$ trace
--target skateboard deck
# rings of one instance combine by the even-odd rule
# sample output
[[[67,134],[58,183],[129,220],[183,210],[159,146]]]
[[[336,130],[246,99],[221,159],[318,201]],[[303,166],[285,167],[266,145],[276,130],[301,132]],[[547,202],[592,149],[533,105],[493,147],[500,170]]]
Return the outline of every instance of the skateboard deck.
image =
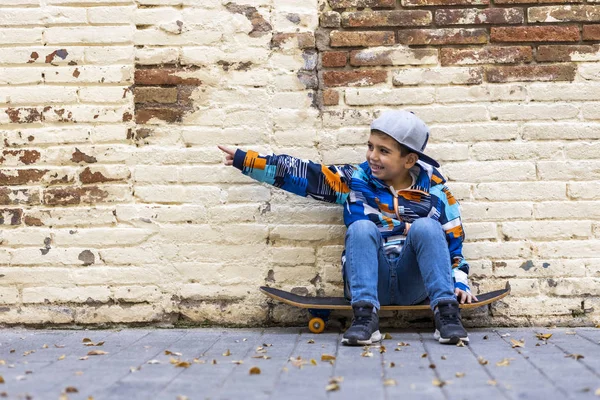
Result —
[[[293,293],[269,287],[262,286],[260,289],[263,293],[272,298],[286,304],[302,308],[329,310],[353,310],[350,304],[344,297],[311,297],[293,294]],[[507,281],[506,287],[503,289],[477,295],[478,301],[468,304],[460,304],[460,308],[465,309],[470,309],[480,307],[497,301],[507,296],[510,292],[510,286]],[[415,305],[385,305],[380,308],[381,311],[400,311],[429,310],[431,306],[427,303]]]
[[[344,297],[313,297],[298,295],[285,291],[269,287],[261,286],[260,290],[269,297],[289,305],[307,309],[312,316],[308,324],[309,330],[314,333],[320,333],[325,329],[325,325],[332,310],[352,310],[351,304]],[[471,309],[487,305],[506,297],[510,292],[511,288],[508,281],[504,289],[489,292],[477,295],[478,301],[471,303],[458,305],[462,309]],[[381,311],[401,311],[430,310],[430,305],[428,301],[423,303],[415,305],[385,305],[380,308]]]

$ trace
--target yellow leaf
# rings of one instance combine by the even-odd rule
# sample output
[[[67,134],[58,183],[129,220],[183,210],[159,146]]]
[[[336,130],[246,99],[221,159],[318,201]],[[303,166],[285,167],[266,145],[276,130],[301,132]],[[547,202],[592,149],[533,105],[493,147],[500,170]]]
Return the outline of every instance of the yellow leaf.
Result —
[[[198,358],[194,358],[193,361],[194,363],[199,364],[205,364],[206,361],[205,360],[201,360]]]
[[[510,360],[509,358],[505,358],[500,361],[496,363],[496,366],[509,366],[510,364]]]
[[[257,375],[261,373],[261,371],[259,367],[253,366],[255,367],[250,368],[249,373],[251,375]]]
[[[401,351],[402,349],[398,347],[393,350],[397,351]]]
[[[88,343],[93,341],[89,338],[83,338],[82,342],[84,343]]]
[[[488,380],[487,383],[488,385],[495,386],[497,385],[497,381],[495,380]]]
[[[537,333],[536,336],[539,340],[548,340],[553,335],[550,333],[544,333],[546,334],[541,333]]]
[[[80,360],[87,360],[88,358],[88,356],[83,356],[78,359]]]
[[[62,354],[64,355],[62,355],[57,359],[60,360],[64,360],[66,357],[66,355]]]
[[[326,386],[326,391],[336,391],[340,389],[339,384],[335,383],[331,383]]]
[[[24,356],[26,356],[30,354],[35,352],[35,350],[31,350],[29,351],[25,351],[23,355]]]
[[[447,383],[444,381],[442,381],[436,378],[432,382],[433,385],[438,387],[442,387]]]
[[[46,344],[45,344],[41,347],[43,348],[47,348],[50,347]]]
[[[4,378],[2,378],[4,377],[0,375],[0,384],[4,384],[5,382]]]
[[[174,365],[176,366],[174,367],[189,368],[191,364],[189,362],[185,361],[180,361]]]
[[[425,358],[429,355],[427,353],[423,353],[421,356],[421,358]]]
[[[87,353],[89,355],[104,355],[108,354],[108,352],[101,350],[93,350]]]
[[[6,363],[6,361],[4,360],[0,360],[0,365],[5,365]]]
[[[461,378],[465,376],[465,373],[463,372],[456,372],[455,375],[457,378]]]
[[[382,345],[381,345],[379,349],[380,354],[383,353],[387,352],[386,351],[386,347]]]
[[[329,361],[336,360],[336,357],[332,355],[326,354],[322,354],[321,359],[321,361]]]
[[[181,360],[171,357],[170,357],[169,362],[172,364],[176,364]]]
[[[478,361],[480,365],[487,365],[488,363],[488,361],[482,357],[480,357],[482,356],[478,357]]]
[[[384,341],[385,340],[392,339],[392,337],[389,333],[385,333],[383,336]]]
[[[385,386],[396,386],[397,383],[396,382],[394,379],[386,379],[386,381],[385,379],[383,383],[384,385]]]
[[[80,376],[84,374],[84,372],[82,371],[77,371],[76,370],[75,375]]]
[[[456,345],[458,347],[465,347],[465,345],[463,341],[459,339],[459,340]]]
[[[369,351],[365,351],[360,355],[363,357],[373,357],[373,353]]]
[[[233,361],[231,362],[238,365],[243,364],[243,361],[241,360],[235,360],[237,361]]]
[[[408,343],[402,342],[400,342],[396,345],[400,347],[410,346],[410,344]]]
[[[177,396],[176,400],[188,400],[190,399],[186,396],[184,395],[180,395],[178,396]]]
[[[564,357],[569,357],[574,359],[576,360],[584,358],[584,356],[580,354],[570,354]]]
[[[523,340],[519,341],[514,339],[511,339],[512,348],[523,347],[524,347],[525,343],[525,341]]]
[[[262,359],[270,359],[271,357],[267,355],[254,355],[256,356],[252,356],[251,358]]]
[[[69,400],[67,395],[63,393],[59,396],[59,400]]]
[[[600,396],[600,388],[598,388],[597,390],[596,388],[595,394],[596,396]]]
[[[78,393],[78,389],[72,386],[69,386],[65,388],[65,392],[68,393]]]
[[[170,355],[181,356],[182,354],[178,352],[172,352],[168,350],[165,350],[165,355]]]
[[[310,363],[315,366],[317,365],[317,361],[314,359],[312,359],[311,358]]]
[[[230,356],[231,354],[230,350],[228,348],[224,354],[223,352],[223,356]]]

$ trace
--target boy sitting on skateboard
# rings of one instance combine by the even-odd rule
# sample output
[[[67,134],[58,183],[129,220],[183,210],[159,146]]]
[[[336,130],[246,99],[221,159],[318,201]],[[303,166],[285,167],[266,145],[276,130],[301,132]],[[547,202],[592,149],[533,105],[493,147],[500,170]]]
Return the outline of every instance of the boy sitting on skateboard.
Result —
[[[469,267],[462,254],[463,231],[458,203],[444,184],[445,180],[436,168],[440,164],[423,153],[429,137],[429,129],[421,119],[408,111],[387,111],[372,122],[365,162],[359,165],[327,166],[285,155],[262,156],[252,151],[233,150],[218,146],[225,154],[225,165],[232,165],[250,177],[299,195],[344,205],[344,220],[347,230],[342,261],[345,295],[351,302],[354,316],[351,327],[344,333],[342,343],[350,345],[364,345],[380,341],[378,310],[381,305],[415,305],[429,299],[434,314],[436,330],[434,336],[441,343],[469,342],[468,336],[462,324],[458,301],[470,303],[477,298],[471,294],[467,279]]]

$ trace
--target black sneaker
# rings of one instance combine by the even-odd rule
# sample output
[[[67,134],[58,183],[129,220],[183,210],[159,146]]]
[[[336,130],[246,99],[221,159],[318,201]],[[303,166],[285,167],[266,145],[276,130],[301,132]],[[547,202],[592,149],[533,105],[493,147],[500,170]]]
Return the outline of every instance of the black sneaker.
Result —
[[[468,335],[461,322],[460,311],[458,302],[454,300],[444,300],[439,302],[434,312],[436,330],[433,337],[441,343],[448,344],[455,344],[460,341],[465,342],[469,341]]]
[[[351,327],[343,334],[342,343],[346,345],[367,345],[381,341],[382,337],[379,331],[379,319],[377,314],[373,309],[373,305],[367,302],[362,301],[353,304],[353,310],[354,316]]]

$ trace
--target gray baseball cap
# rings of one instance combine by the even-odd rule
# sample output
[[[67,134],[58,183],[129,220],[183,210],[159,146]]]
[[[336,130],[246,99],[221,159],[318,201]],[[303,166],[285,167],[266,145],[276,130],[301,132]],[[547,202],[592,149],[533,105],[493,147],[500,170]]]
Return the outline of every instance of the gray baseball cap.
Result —
[[[437,167],[441,166],[438,162],[423,153],[426,147],[429,137],[429,129],[423,121],[411,112],[400,110],[392,110],[383,113],[371,123],[371,130],[376,130],[387,134],[397,141],[419,155],[419,159],[433,166]]]

